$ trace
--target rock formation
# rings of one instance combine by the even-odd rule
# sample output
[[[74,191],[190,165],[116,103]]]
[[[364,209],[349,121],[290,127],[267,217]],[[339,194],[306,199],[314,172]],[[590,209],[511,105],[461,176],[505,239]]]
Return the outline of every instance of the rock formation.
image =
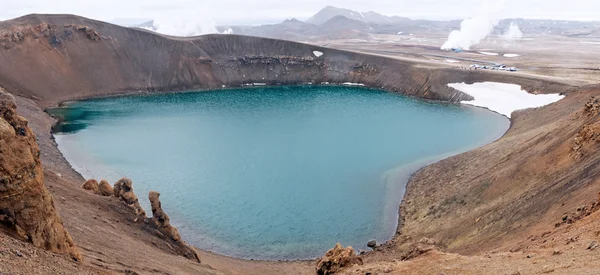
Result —
[[[129,179],[124,177],[115,183],[113,190],[115,197],[119,198],[134,210],[136,215],[144,219],[147,217],[145,212],[139,203],[137,196],[133,193],[132,181]],[[137,218],[136,221],[137,223]]]
[[[585,104],[584,111],[585,114],[589,117],[597,115],[600,113],[600,104],[599,99],[592,97],[591,97],[589,101]]]
[[[576,159],[583,157],[588,150],[591,145],[600,143],[600,122],[597,121],[597,117],[600,111],[600,103],[598,99],[592,97],[585,105],[583,109],[583,114],[587,119],[587,124],[583,125],[573,139],[573,142],[571,155]]]
[[[134,222],[143,221],[146,223],[142,226],[153,232],[158,236],[173,244],[168,246],[171,250],[190,259],[200,262],[200,257],[196,250],[191,246],[184,242],[176,228],[170,224],[170,217],[163,211],[159,197],[160,193],[153,191],[149,192],[148,198],[151,204],[153,217],[149,220],[146,216],[146,213],[139,203],[139,200],[133,191],[132,182],[130,179],[124,177],[114,184],[114,189],[105,179],[98,183],[93,179],[88,180],[81,187],[87,190],[92,190],[95,194],[103,196],[109,196],[113,195],[121,200],[132,209],[136,217]],[[4,218],[0,214],[0,219]]]
[[[91,191],[95,194],[99,194],[99,186],[98,182],[94,179],[90,179],[81,185],[81,189],[82,188],[86,190]]]
[[[114,194],[114,191],[112,186],[105,180],[101,180],[99,184],[98,185],[98,190],[100,195],[105,196],[110,196]]]
[[[27,38],[35,39],[46,38],[49,44],[54,47],[58,47],[62,45],[63,42],[73,40],[73,34],[76,32],[82,32],[88,40],[99,41],[103,38],[99,33],[90,27],[80,25],[66,24],[62,26],[58,25],[52,25],[47,23],[43,23],[32,26],[16,26],[7,30],[0,30],[0,49],[10,49],[16,45],[23,43]]]
[[[361,265],[363,264],[362,259],[356,255],[356,253],[353,248],[349,246],[345,248],[338,243],[337,243],[334,248],[326,252],[326,253],[317,263],[317,274],[324,275],[333,274],[343,269],[343,268],[352,266],[356,264]]]
[[[170,220],[168,216],[162,209],[160,199],[159,200],[160,193],[154,191],[150,191],[148,197],[150,201],[152,210],[152,221],[155,226],[160,233],[159,236],[167,237],[176,242],[181,249],[182,254],[188,258],[198,260],[196,261],[200,262],[200,257],[197,252],[194,248],[188,245],[182,240],[180,235],[177,229],[170,224]]]
[[[43,171],[39,156],[40,152],[33,132],[28,126],[28,121],[16,114],[16,105],[13,97],[0,87],[0,227],[14,237],[30,242],[34,245],[51,251],[70,255],[74,260],[82,261],[81,256],[68,232],[64,228],[61,220],[55,208],[53,199],[43,182]]]
[[[564,224],[571,224],[577,222],[585,217],[589,216],[600,209],[600,191],[596,200],[584,205],[577,207],[574,212],[564,214],[560,222],[555,223],[555,227],[559,227]]]
[[[440,250],[437,246],[437,242],[435,240],[428,238],[422,238],[418,243],[411,245],[410,249],[409,249],[399,258],[402,260],[409,260],[417,257],[428,252],[435,250]]]

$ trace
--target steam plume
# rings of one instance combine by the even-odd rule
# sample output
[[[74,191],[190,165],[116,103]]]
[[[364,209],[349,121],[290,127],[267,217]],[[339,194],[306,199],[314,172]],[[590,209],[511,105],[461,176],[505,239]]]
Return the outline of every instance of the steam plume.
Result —
[[[507,40],[515,40],[520,39],[523,37],[523,33],[515,22],[511,22],[510,26],[502,36],[502,38],[506,39]]]
[[[441,49],[445,50],[449,50],[458,48],[468,50],[472,46],[477,44],[489,35],[500,21],[499,12],[507,1],[496,1],[488,0],[483,3],[481,10],[476,16],[464,20],[461,24],[460,30],[455,30],[450,33],[447,41],[442,45]]]

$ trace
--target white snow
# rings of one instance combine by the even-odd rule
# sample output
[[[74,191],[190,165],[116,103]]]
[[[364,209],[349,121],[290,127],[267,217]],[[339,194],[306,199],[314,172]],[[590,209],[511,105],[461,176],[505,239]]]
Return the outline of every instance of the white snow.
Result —
[[[359,12],[359,13],[362,18],[366,17],[361,13],[363,12]]]
[[[364,84],[358,83],[345,82],[343,83],[342,84],[342,85],[353,86],[365,86]]]
[[[445,62],[452,63],[458,63],[461,61],[450,59],[446,59]]]
[[[266,83],[253,83],[253,86],[266,86]]]
[[[490,52],[486,52],[480,51],[479,53],[481,54],[493,56],[497,56],[499,55],[498,53]]]
[[[319,57],[323,55],[323,53],[319,51],[313,51],[313,54],[317,57]]]
[[[510,58],[516,57],[518,57],[521,55],[517,54],[505,54],[502,56]]]
[[[404,32],[401,31],[396,34],[399,35],[400,35],[404,33]]]
[[[558,94],[531,94],[521,89],[520,85],[491,82],[484,82],[471,84],[459,83],[448,84],[448,86],[472,96],[475,99],[471,101],[463,101],[460,103],[476,106],[483,107],[503,115],[510,118],[513,111],[544,106],[555,102],[565,97]]]

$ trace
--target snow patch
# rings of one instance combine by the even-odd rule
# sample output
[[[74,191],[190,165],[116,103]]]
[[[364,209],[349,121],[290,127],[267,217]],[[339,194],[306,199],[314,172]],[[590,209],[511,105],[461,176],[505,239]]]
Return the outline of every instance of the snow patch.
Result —
[[[342,84],[342,85],[351,86],[365,86],[364,84],[358,83],[345,82],[343,83]]]
[[[481,51],[478,53],[485,55],[496,56],[500,55],[497,53],[489,52],[485,52]]]
[[[450,59],[446,59],[445,62],[452,63],[458,63],[461,61]]]
[[[558,101],[565,96],[557,94],[531,94],[521,89],[520,85],[491,82],[484,82],[482,83],[467,84],[465,83],[456,83],[448,84],[448,86],[472,96],[475,99],[471,101],[461,101],[461,103],[486,108],[510,118],[513,111],[531,108],[541,107]]]
[[[519,57],[521,55],[517,54],[505,54],[502,56],[511,58],[515,57]]]
[[[313,54],[317,57],[319,57],[323,55],[323,53],[319,51],[313,51]]]

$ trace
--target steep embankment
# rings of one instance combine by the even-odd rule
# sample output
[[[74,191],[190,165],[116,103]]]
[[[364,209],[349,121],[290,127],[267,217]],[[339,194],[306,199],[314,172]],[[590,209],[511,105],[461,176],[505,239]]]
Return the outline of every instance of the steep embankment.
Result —
[[[81,256],[68,232],[63,227],[63,223],[55,208],[53,199],[49,192],[44,185],[43,171],[40,161],[40,152],[33,131],[27,126],[27,120],[16,113],[16,104],[14,98],[0,87],[0,228],[10,235],[25,241],[31,242],[34,246],[43,248],[51,251],[70,255],[74,260],[82,261]]]
[[[131,223],[126,210],[119,208],[110,198],[92,197],[78,188],[82,179],[72,171],[55,146],[49,133],[52,122],[40,109],[67,100],[141,91],[174,91],[230,87],[251,83],[282,84],[359,82],[370,86],[428,99],[456,101],[470,97],[448,87],[446,83],[490,81],[520,84],[530,92],[566,92],[568,97],[558,103],[539,109],[520,112],[513,116],[511,129],[501,140],[477,150],[445,160],[421,170],[411,179],[401,211],[404,220],[398,236],[390,245],[377,249],[384,252],[366,255],[367,265],[370,260],[398,258],[423,236],[434,238],[444,250],[473,253],[499,248],[513,239],[550,222],[563,208],[555,208],[560,203],[569,207],[590,196],[589,191],[594,188],[596,155],[588,154],[578,158],[570,158],[570,149],[575,136],[587,120],[573,117],[592,92],[587,91],[569,92],[568,86],[534,78],[519,77],[511,74],[454,69],[436,65],[355,53],[284,41],[231,35],[213,35],[190,38],[173,38],[68,15],[32,15],[0,23],[0,84],[16,96],[20,111],[29,118],[39,138],[42,162],[47,163],[46,176],[54,194],[65,197],[56,205],[67,221],[66,225],[90,262],[110,270],[132,269],[147,272],[214,272],[165,252],[171,251],[155,236],[150,236]],[[314,271],[313,264],[297,263],[268,264],[228,259],[204,253],[201,261],[228,273],[254,273],[258,274]],[[123,255],[140,255],[145,254],[138,260]],[[178,266],[176,271],[164,267],[168,264]],[[315,56],[314,51],[323,52],[322,56]]]
[[[400,231],[399,243],[407,243],[403,236],[410,238],[427,237],[437,239],[443,248],[449,251],[471,254],[497,248],[514,249],[512,242],[516,236],[525,237],[535,231],[533,224],[549,229],[567,212],[595,198],[600,188],[600,155],[596,154],[599,118],[597,98],[590,102],[590,97],[599,97],[600,87],[591,86],[569,94],[566,98],[554,104],[540,108],[514,112],[511,128],[502,139],[479,149],[444,160],[423,169],[414,175],[408,186],[405,200],[401,209],[403,225]],[[595,106],[593,111],[588,105]]]
[[[442,272],[454,274],[483,274],[501,271],[511,274],[537,274],[554,272],[560,274],[593,274],[599,269],[597,244],[600,240],[598,226],[600,222],[598,210],[600,185],[600,154],[600,86],[590,86],[571,93],[564,99],[550,106],[513,113],[512,127],[502,139],[479,149],[443,160],[418,171],[409,183],[401,211],[403,223],[398,236],[388,245],[378,248],[379,252],[371,253],[364,258],[365,266],[354,272],[348,269],[348,274],[378,273],[386,270],[398,275],[413,268],[432,275]],[[391,261],[413,257],[426,252],[425,259],[403,263]],[[445,252],[452,252],[473,257],[467,257],[439,252],[431,244]]]

